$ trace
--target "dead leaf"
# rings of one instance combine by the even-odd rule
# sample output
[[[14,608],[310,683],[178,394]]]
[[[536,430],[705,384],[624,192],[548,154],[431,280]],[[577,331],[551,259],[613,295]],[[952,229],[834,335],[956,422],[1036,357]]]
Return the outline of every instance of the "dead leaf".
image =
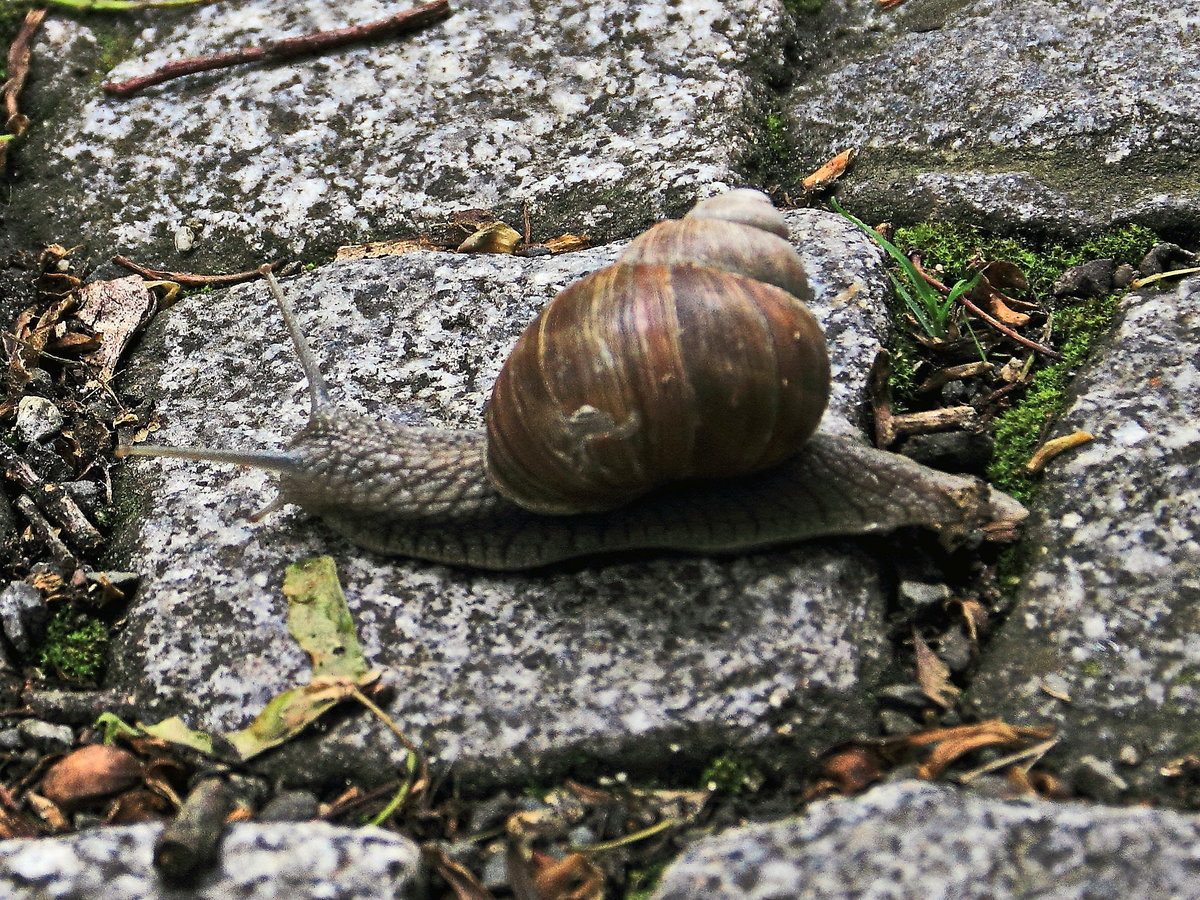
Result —
[[[1036,738],[1044,741],[1052,735],[1051,729],[1017,728],[998,720],[990,720],[979,724],[945,729],[937,729],[908,736],[898,741],[912,747],[932,745],[932,750],[917,770],[918,777],[929,779],[936,778],[950,765],[964,755],[984,747],[1005,748],[1020,748],[1031,738]]]
[[[135,788],[120,795],[112,801],[104,817],[105,824],[133,824],[162,821],[170,817],[177,808],[157,793],[147,788]]]
[[[949,681],[950,669],[933,652],[915,629],[913,635],[918,681],[925,696],[940,706],[947,709],[952,707],[955,699],[962,691]]]
[[[142,775],[142,763],[129,752],[111,745],[95,744],[79,748],[53,764],[43,777],[40,788],[42,795],[62,808],[74,809],[100,797],[118,792],[135,784]]]
[[[456,248],[458,253],[476,253],[513,254],[521,241],[521,234],[503,222],[494,221],[483,225],[469,236]]]
[[[559,860],[534,850],[530,859],[533,870],[533,882],[541,900],[604,900],[604,874],[582,853],[572,853]]]
[[[850,795],[858,793],[882,777],[884,773],[883,761],[875,751],[867,747],[855,745],[836,752],[828,758],[822,767],[823,774],[842,795]]]
[[[858,152],[857,148],[848,148],[835,156],[802,180],[802,186],[805,191],[814,192],[821,190],[843,175],[849,165],[854,161]]]
[[[157,299],[140,276],[133,275],[109,281],[91,282],[80,291],[77,318],[104,338],[99,349],[84,358],[100,367],[99,378],[104,384],[110,381],[127,346],[157,312]]]
[[[589,235],[577,235],[568,233],[548,240],[538,246],[547,247],[554,255],[586,249],[591,246],[591,239]]]
[[[445,250],[445,246],[434,242],[425,237],[409,240],[392,240],[372,242],[366,244],[341,246],[336,251],[335,260],[348,260],[374,258],[399,255],[421,251],[431,251]]]
[[[369,669],[356,635],[354,623],[339,582],[335,563],[331,557],[323,556],[294,563],[287,568],[282,590],[288,602],[288,631],[311,658],[314,681],[323,676],[340,676],[357,682]]]
[[[47,798],[29,791],[26,795],[26,800],[33,812],[55,831],[66,831],[71,829],[70,823],[56,804]]]
[[[967,633],[972,641],[978,643],[980,632],[985,629],[988,621],[988,614],[986,608],[979,602],[975,600],[961,600],[956,601],[961,611],[967,629]]]
[[[1015,290],[1024,291],[1028,289],[1028,281],[1023,272],[1014,264],[1004,261],[991,261],[984,265],[980,271],[979,277],[974,287],[970,292],[970,298],[979,306],[986,307],[993,316],[1004,324],[1014,327],[1021,327],[1027,324],[1031,318],[1028,314],[1016,311],[1012,306],[1023,305],[1033,309],[1031,304],[1022,304],[1007,295],[1006,291]]]
[[[422,854],[425,860],[434,870],[452,888],[456,900],[495,900],[494,895],[484,887],[480,881],[463,865],[453,860],[440,848],[427,844],[423,849]]]

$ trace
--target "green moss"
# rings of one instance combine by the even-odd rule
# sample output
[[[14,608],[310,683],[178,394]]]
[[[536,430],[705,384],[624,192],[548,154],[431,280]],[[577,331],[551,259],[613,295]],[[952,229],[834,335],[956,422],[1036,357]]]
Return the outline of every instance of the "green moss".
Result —
[[[763,784],[763,776],[756,766],[748,759],[733,753],[726,753],[714,759],[705,769],[701,777],[701,787],[731,795],[756,792]]]
[[[824,0],[783,0],[783,5],[786,10],[794,15],[814,15],[820,12],[824,5]]]
[[[1113,294],[1106,297],[1078,302],[1055,312],[1055,331],[1059,338],[1061,358],[1033,374],[1023,398],[1014,407],[997,417],[994,430],[994,456],[988,471],[989,477],[996,486],[1022,500],[1028,500],[1036,487],[1035,477],[1026,470],[1025,466],[1041,438],[1046,424],[1065,409],[1068,399],[1067,391],[1078,368],[1086,358],[1097,340],[1109,331],[1120,295]]]
[[[764,129],[766,148],[772,160],[778,163],[784,162],[790,157],[789,149],[787,121],[781,116],[775,113],[768,113],[764,121]]]
[[[1092,678],[1100,678],[1104,673],[1104,666],[1101,661],[1094,659],[1084,661],[1080,665],[1080,671],[1084,676]]]
[[[40,664],[68,680],[95,683],[103,672],[110,637],[107,625],[97,618],[76,611],[68,607],[62,607],[51,617],[40,654]]]
[[[1035,372],[1021,401],[997,418],[994,432],[995,452],[988,475],[997,486],[1022,500],[1030,498],[1037,481],[1024,469],[1048,422],[1065,409],[1070,382],[1098,339],[1109,330],[1118,302],[1117,294],[1103,298],[1059,304],[1054,310],[1054,338],[1062,358]],[[1057,244],[1031,245],[985,234],[977,228],[946,223],[926,223],[896,230],[895,244],[919,252],[927,268],[941,267],[946,284],[967,276],[973,263],[983,260],[1003,260],[1017,265],[1027,277],[1031,296],[1044,299],[1051,295],[1053,284],[1067,268],[1092,259],[1111,258],[1118,264],[1137,264],[1158,238],[1142,226],[1127,226],[1113,230],[1072,248]],[[916,350],[899,331],[891,349],[902,365],[894,364],[893,388],[901,399],[911,386],[909,374],[916,358]]]
[[[909,336],[905,324],[898,322],[893,326],[892,339],[889,346],[891,369],[889,381],[892,393],[893,412],[903,412],[908,408],[919,382],[916,372],[920,359],[919,349]]]
[[[626,884],[626,900],[648,900],[655,892],[659,882],[670,861],[664,861],[659,863],[630,871]]]
[[[1028,279],[1031,293],[1038,297],[1048,296],[1054,283],[1065,269],[1091,259],[1112,258],[1119,264],[1137,264],[1156,242],[1155,234],[1142,226],[1130,225],[1107,232],[1076,247],[1067,247],[1060,244],[1030,245],[1008,238],[990,236],[973,227],[936,222],[896,229],[894,242],[900,247],[914,249],[921,254],[926,266],[942,266],[949,280],[966,277],[971,262],[979,259],[1008,261],[1018,266]]]

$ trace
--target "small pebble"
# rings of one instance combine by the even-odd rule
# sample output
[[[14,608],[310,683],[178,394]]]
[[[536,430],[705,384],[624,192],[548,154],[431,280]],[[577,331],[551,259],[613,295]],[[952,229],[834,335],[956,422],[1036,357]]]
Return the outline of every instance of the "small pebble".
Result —
[[[940,583],[933,584],[909,580],[904,580],[899,585],[898,594],[901,604],[908,608],[918,608],[931,606],[942,603],[950,599],[951,593],[947,585]]]
[[[0,593],[0,628],[18,653],[27,659],[44,636],[49,614],[42,593],[25,582],[15,581],[8,584]]]
[[[191,251],[195,245],[195,231],[190,227],[186,225],[182,225],[175,230],[174,237],[174,242],[176,250],[181,253],[186,253]]]
[[[51,401],[45,398],[31,395],[20,399],[17,409],[16,428],[18,436],[28,444],[36,443],[58,432],[64,423],[64,416]]]
[[[28,748],[44,753],[59,753],[69,751],[74,743],[74,732],[69,726],[56,724],[34,719],[29,719],[20,723],[17,728],[23,742]]]
[[[96,482],[83,480],[66,482],[61,485],[71,498],[86,512],[93,515],[105,503],[105,491],[102,485]]]
[[[262,822],[281,821],[307,821],[315,818],[318,812],[318,801],[315,795],[307,791],[296,790],[280,793],[267,803],[258,814],[257,819]]]

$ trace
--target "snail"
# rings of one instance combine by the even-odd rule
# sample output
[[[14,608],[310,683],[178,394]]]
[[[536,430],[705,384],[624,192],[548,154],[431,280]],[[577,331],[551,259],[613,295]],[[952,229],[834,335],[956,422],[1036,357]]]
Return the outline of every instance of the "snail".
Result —
[[[359,545],[373,551],[485,569],[531,569],[563,560],[644,548],[732,553],[825,536],[876,533],[908,526],[932,527],[950,545],[981,529],[1003,533],[1026,515],[1019,503],[975,480],[949,475],[846,438],[816,433],[829,395],[830,368],[823,334],[806,305],[813,292],[781,215],[761,192],[742,189],[701,202],[684,219],[662,222],[634,240],[616,261],[561,291],[526,328],[499,374],[486,413],[486,429],[459,430],[379,422],[336,408],[291,308],[267,266],[262,269],[289,330],[308,381],[312,412],[308,423],[280,453],[141,445],[118,448],[118,455],[171,456],[242,464],[279,473],[279,505],[295,503]]]

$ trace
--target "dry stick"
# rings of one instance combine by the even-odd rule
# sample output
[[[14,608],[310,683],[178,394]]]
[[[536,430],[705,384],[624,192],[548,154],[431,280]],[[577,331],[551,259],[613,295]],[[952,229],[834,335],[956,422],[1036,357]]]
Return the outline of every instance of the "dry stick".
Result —
[[[332,31],[318,32],[234,51],[178,60],[167,64],[151,74],[120,82],[103,84],[102,89],[108,93],[122,97],[132,96],[144,89],[181,76],[254,62],[283,60],[322,53],[330,49],[381,37],[415,30],[446,18],[451,12],[448,0],[435,0],[382,20]]]
[[[29,11],[16,37],[10,47],[7,59],[8,78],[0,89],[6,115],[6,129],[11,133],[18,136],[24,132],[28,124],[28,119],[20,113],[17,101],[18,96],[24,85],[30,66],[32,37],[46,15],[46,9]]]
[[[260,269],[237,273],[218,275],[207,275],[155,269],[143,266],[123,256],[118,255],[111,257],[111,261],[149,279],[174,281],[183,286],[207,286],[230,285],[252,280],[260,277]],[[271,270],[276,270],[283,262],[269,264]]]
[[[1019,343],[1053,358],[1059,358],[1060,354],[1048,347],[1024,337],[980,308],[964,292],[958,296],[958,300],[971,312],[997,330]],[[926,282],[942,293],[949,294],[950,289],[931,275],[923,268],[919,257],[912,257],[911,260],[916,270]]]

